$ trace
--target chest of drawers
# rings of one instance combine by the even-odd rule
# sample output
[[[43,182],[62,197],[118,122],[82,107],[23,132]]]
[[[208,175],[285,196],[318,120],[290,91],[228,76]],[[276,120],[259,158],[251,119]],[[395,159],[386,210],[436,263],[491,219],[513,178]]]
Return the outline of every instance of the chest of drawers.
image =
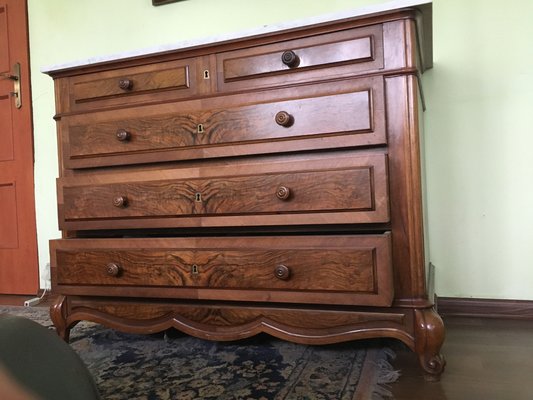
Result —
[[[418,76],[431,65],[431,20],[422,20],[427,8],[398,10],[142,56],[49,71],[55,82],[60,171],[57,183],[59,224],[64,238],[51,241],[52,290],[60,296],[50,313],[60,335],[68,340],[69,331],[80,319],[92,320],[129,332],[149,333],[173,327],[199,337],[216,340],[233,340],[264,332],[300,343],[322,344],[372,337],[391,337],[403,341],[417,353],[427,376],[438,377],[445,366],[440,350],[444,337],[444,325],[434,309],[425,258],[419,120],[422,106]]]

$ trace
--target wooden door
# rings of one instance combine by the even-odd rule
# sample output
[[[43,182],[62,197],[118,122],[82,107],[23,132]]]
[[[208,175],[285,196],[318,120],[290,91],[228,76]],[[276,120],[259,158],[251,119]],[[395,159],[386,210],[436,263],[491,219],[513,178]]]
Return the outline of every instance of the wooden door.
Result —
[[[9,294],[36,294],[38,290],[38,271],[33,170],[33,143],[29,73],[27,7],[25,0],[0,0],[0,293]],[[12,94],[20,86],[19,95]],[[17,71],[20,64],[20,77]]]

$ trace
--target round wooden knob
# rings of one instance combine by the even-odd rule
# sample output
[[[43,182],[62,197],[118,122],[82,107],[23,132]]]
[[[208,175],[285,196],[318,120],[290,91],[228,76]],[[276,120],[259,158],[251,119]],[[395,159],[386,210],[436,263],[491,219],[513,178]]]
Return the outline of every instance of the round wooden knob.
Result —
[[[281,200],[286,200],[290,197],[291,193],[289,188],[284,186],[279,186],[276,192],[276,196]]]
[[[106,271],[109,276],[115,277],[119,276],[122,270],[122,269],[119,264],[113,263],[108,263],[106,267]]]
[[[283,53],[281,58],[282,62],[290,68],[294,68],[298,66],[300,62],[300,60],[298,56],[292,50],[288,50]]]
[[[288,113],[284,111],[279,111],[275,116],[275,120],[277,124],[284,127],[288,127],[292,126],[294,122],[294,118]]]
[[[126,207],[128,204],[128,200],[126,196],[117,196],[113,198],[113,204],[115,207],[122,208]]]
[[[288,280],[290,277],[290,270],[287,266],[283,265],[278,265],[275,269],[274,274],[276,277],[277,278],[283,280]]]
[[[133,87],[133,81],[129,79],[120,79],[118,83],[119,88],[126,91],[131,90]]]
[[[124,129],[118,129],[116,132],[116,139],[123,142],[128,141],[131,139],[131,135],[130,132],[129,132]]]

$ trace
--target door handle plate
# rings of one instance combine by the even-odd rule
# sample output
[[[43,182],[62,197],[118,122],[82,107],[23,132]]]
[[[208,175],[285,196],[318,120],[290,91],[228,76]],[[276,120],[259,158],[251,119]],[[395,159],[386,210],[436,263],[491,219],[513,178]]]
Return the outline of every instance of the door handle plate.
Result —
[[[13,67],[13,73],[0,74],[0,78],[9,79],[13,81],[14,86],[13,91],[9,93],[15,98],[15,104],[16,108],[21,108],[22,104],[21,103],[21,91],[20,72],[21,68],[20,63],[16,62]]]

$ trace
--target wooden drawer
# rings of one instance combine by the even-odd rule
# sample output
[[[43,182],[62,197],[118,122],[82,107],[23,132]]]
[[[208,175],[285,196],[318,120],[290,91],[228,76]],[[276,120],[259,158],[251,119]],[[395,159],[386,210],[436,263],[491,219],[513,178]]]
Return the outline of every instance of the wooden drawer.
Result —
[[[157,297],[242,300],[390,306],[393,292],[389,234],[379,235],[342,236],[237,237],[225,238],[192,238],[63,240],[51,241],[55,293],[143,296],[149,297],[157,293]]]
[[[219,108],[222,99],[203,100],[201,104],[194,102],[175,103],[170,105],[137,108],[69,118],[65,118],[62,133],[64,137],[65,167],[78,168],[147,163],[199,158],[206,158],[247,154],[272,153],[321,148],[365,146],[386,143],[383,78],[376,77],[349,81],[336,85],[317,85],[288,90],[272,91],[255,100],[257,104],[243,105],[243,96],[231,96],[223,100],[223,108]]]
[[[68,79],[67,88],[69,110],[62,111],[73,111],[95,109],[156,101],[177,99],[194,95],[197,89],[193,84],[196,80],[196,59],[187,59],[126,68],[114,69],[101,72],[79,75]]]
[[[350,157],[309,157],[302,161],[261,163],[257,162],[246,164],[153,171],[85,177],[63,178],[59,180],[60,224],[62,229],[103,229],[194,226],[265,225],[275,225],[357,223],[387,222],[389,218],[386,154],[369,154],[364,156]]]
[[[221,91],[253,88],[282,85],[335,78],[356,75],[369,70],[378,70],[383,68],[383,35],[381,24],[367,27],[344,30],[338,32],[307,37],[216,54],[217,65],[218,87]]]

